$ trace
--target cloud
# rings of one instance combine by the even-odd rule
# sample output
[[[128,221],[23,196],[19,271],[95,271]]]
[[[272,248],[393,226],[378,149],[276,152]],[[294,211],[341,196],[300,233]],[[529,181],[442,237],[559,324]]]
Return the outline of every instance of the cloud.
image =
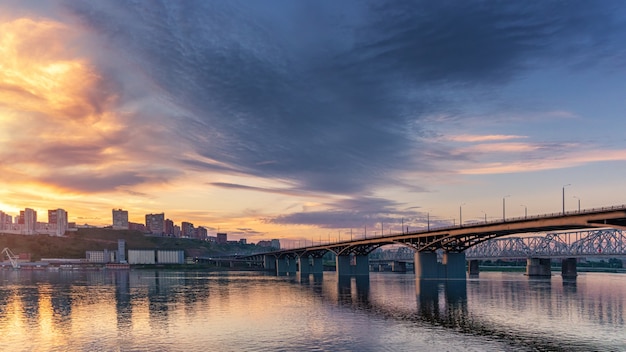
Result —
[[[211,182],[210,185],[222,188],[234,190],[238,190],[253,191],[285,195],[294,196],[305,196],[315,198],[321,196],[312,192],[308,192],[295,189],[271,188],[258,187],[236,184],[232,183],[218,182]]]
[[[458,173],[472,175],[529,172],[556,169],[560,169],[574,167],[592,163],[618,161],[626,161],[626,150],[594,150],[584,151],[567,149],[569,151],[558,153],[554,153],[546,149],[542,155],[520,160],[509,160],[505,162],[489,162],[483,163],[478,166],[463,168]]]
[[[452,135],[444,136],[443,139],[458,142],[486,142],[507,140],[516,139],[520,139],[527,138],[527,136],[509,135],[472,135],[464,134],[462,135]]]
[[[151,193],[141,186],[164,185],[182,179],[229,190],[253,191],[296,197],[346,199],[353,201],[328,201],[293,214],[265,218],[269,223],[348,226],[420,215],[383,196],[378,191],[391,188],[423,193],[430,185],[425,181],[461,174],[512,172],[598,161],[600,150],[581,158],[566,148],[585,145],[566,141],[537,141],[532,131],[510,132],[511,123],[581,118],[577,110],[549,101],[550,106],[531,106],[523,99],[512,101],[502,94],[510,85],[544,69],[563,69],[578,73],[600,67],[610,70],[624,68],[624,9],[620,2],[568,2],[567,7],[555,2],[451,3],[408,1],[370,1],[262,2],[237,1],[131,2],[114,0],[104,2],[62,1],[63,10],[47,4],[36,16],[21,15],[0,24],[0,123],[0,170],[4,179],[46,182],[52,187],[76,193],[114,191],[143,197]],[[252,185],[279,184],[285,187],[246,186],[232,180],[243,176]],[[491,129],[477,133],[471,130],[477,120]]]
[[[440,164],[455,160],[459,156],[430,149],[420,137],[428,133],[425,117],[434,114],[457,114],[465,97],[488,91],[507,83],[531,69],[566,60],[573,65],[588,60],[597,47],[610,52],[617,50],[618,38],[607,29],[617,25],[607,7],[595,6],[592,11],[582,2],[562,7],[552,3],[505,3],[496,5],[473,2],[453,5],[428,2],[388,1],[370,4],[353,1],[330,3],[268,3],[260,5],[234,1],[225,3],[186,2],[149,4],[114,2],[68,2],[67,6],[113,49],[124,53],[166,98],[185,111],[176,127],[185,134],[197,156],[190,156],[185,162],[210,171],[223,167],[246,175],[287,180],[305,191],[354,195],[389,184],[408,171],[437,172]],[[202,163],[201,159],[210,159],[216,163]]]

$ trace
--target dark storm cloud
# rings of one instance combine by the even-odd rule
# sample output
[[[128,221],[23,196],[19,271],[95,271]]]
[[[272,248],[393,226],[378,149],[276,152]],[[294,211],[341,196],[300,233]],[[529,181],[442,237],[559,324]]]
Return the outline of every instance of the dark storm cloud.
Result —
[[[358,1],[326,1],[218,2],[196,1],[174,2],[70,2],[66,5],[106,41],[113,51],[135,63],[154,84],[189,115],[179,121],[179,132],[193,142],[195,153],[217,162],[185,161],[215,171],[216,165],[248,175],[285,180],[298,185],[299,189],[324,193],[358,195],[382,185],[393,184],[403,171],[435,171],[437,163],[459,157],[436,145],[425,145],[421,137],[429,133],[421,118],[430,114],[456,114],[463,99],[496,88],[534,68],[550,64],[578,65],[609,59],[623,65],[623,53],[619,17],[611,14],[621,2],[443,2],[391,1],[366,3]],[[315,219],[303,219],[302,223],[316,223]]]

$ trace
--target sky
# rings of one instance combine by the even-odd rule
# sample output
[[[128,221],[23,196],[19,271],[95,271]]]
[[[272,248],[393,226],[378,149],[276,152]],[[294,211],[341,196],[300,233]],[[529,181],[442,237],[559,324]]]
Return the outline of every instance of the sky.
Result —
[[[47,209],[64,208],[76,224],[110,225],[112,208],[128,209],[130,221],[144,222],[146,213],[163,213],[177,224],[184,221],[229,234],[229,239],[245,238],[250,242],[274,238],[288,242],[331,240],[370,235],[439,226],[557,212],[626,204],[626,1],[364,1],[360,0],[174,1],[60,1],[0,0],[0,210],[12,215],[29,206],[44,216]]]

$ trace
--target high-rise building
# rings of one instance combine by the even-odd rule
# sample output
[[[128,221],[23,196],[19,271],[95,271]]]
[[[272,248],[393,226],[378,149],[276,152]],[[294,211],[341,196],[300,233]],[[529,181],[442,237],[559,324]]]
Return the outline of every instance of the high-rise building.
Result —
[[[217,233],[217,236],[216,243],[221,244],[226,244],[228,242],[227,237],[227,233]]]
[[[128,211],[120,209],[113,209],[112,212],[112,228],[115,230],[125,230],[129,229],[128,215]]]
[[[170,219],[166,219],[165,222],[164,234],[168,236],[174,236],[174,224],[172,220]]]
[[[2,211],[0,211],[0,230],[4,230],[8,229],[11,223],[11,216],[7,214]]]
[[[196,228],[196,238],[202,240],[206,240],[208,236],[208,231],[205,227],[199,226],[201,227]]]
[[[164,213],[158,214],[145,214],[145,223],[148,230],[153,234],[163,235],[165,232],[165,221]]]
[[[193,237],[195,233],[194,225],[192,223],[186,222],[182,222],[181,225],[181,237],[192,238],[194,238]]]
[[[23,229],[25,234],[35,234],[36,227],[37,221],[37,215],[36,211],[30,208],[26,208],[22,213],[22,211],[19,213],[23,214],[23,225],[24,225]]]
[[[54,224],[53,227],[57,236],[63,236],[68,227],[68,219],[67,212],[62,209],[57,209],[55,210],[48,210],[48,224]]]
[[[280,249],[281,248],[280,245],[280,241],[277,239],[272,239],[271,242],[271,247],[276,249]]]

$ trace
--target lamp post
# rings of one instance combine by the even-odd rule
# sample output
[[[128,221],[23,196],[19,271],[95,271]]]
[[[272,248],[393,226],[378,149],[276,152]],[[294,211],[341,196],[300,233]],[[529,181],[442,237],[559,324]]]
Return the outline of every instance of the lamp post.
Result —
[[[525,205],[521,205],[519,206],[523,206],[525,210],[525,215],[524,217],[526,220],[527,216],[527,206]]]
[[[464,203],[462,203],[459,207],[459,214],[460,220],[459,225],[461,228],[463,224],[462,217],[462,206],[466,204]]]
[[[581,201],[579,197],[575,196],[572,197],[578,200],[578,212],[580,213],[581,208],[580,207],[580,203]]]
[[[565,187],[572,185],[570,184],[565,184],[567,185],[563,185],[562,190],[562,214],[565,215]]]
[[[486,212],[485,212],[481,210],[481,211],[484,215],[484,222],[487,223],[487,216]]]
[[[503,222],[507,221],[506,220],[505,211],[505,199],[508,197],[510,197],[510,195],[507,195],[502,198],[502,208],[503,218]]]

